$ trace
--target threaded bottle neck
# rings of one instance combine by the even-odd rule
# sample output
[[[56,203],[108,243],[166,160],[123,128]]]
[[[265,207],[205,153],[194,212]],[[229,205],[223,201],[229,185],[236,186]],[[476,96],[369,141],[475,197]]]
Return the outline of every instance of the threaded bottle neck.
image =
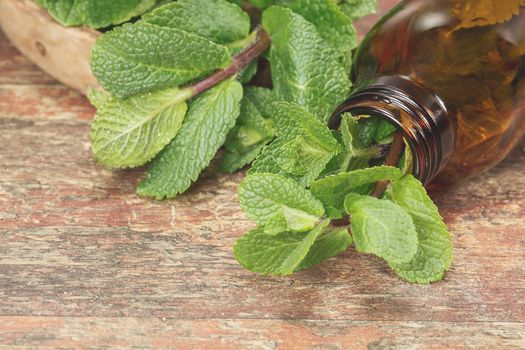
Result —
[[[349,113],[355,116],[362,115],[375,116],[387,120],[403,132],[405,139],[410,147],[413,160],[413,174],[426,185],[443,169],[452,153],[454,144],[454,133],[449,118],[449,112],[441,99],[424,88],[405,77],[397,76],[389,77],[382,77],[367,87],[355,93],[337,108],[329,122],[330,128],[339,127],[342,113]]]

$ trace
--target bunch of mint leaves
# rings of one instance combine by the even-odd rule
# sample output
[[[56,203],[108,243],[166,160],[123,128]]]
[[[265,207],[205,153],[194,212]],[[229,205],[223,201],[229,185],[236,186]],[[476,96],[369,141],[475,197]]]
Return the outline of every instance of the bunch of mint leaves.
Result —
[[[384,165],[383,146],[391,143],[396,129],[374,117],[343,115],[340,130],[330,130],[326,125],[335,107],[351,94],[352,84],[348,78],[357,37],[352,21],[372,11],[376,0],[254,0],[250,2],[218,0],[180,0],[155,8],[137,21],[114,28],[98,39],[91,56],[92,71],[105,90],[92,90],[88,96],[97,109],[91,132],[93,154],[100,164],[110,168],[129,168],[149,164],[149,173],[136,189],[139,195],[159,199],[172,198],[186,191],[223,146],[220,170],[232,173],[254,162],[238,191],[241,207],[258,226],[235,243],[234,256],[245,268],[262,274],[287,275],[308,268],[345,251],[354,243],[356,251],[374,254],[384,259],[398,276],[410,282],[430,283],[441,279],[451,263],[451,241],[447,228],[421,183],[410,174],[410,152],[406,151],[397,167]],[[259,59],[269,61],[272,82],[265,87],[251,85],[252,78],[262,74],[257,63]],[[388,187],[379,196],[373,193],[374,183],[388,180]],[[246,9],[258,9],[249,16]]]

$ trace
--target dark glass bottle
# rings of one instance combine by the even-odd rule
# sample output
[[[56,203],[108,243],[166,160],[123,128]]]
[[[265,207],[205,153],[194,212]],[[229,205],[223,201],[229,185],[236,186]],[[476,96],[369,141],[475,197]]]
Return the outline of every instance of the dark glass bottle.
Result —
[[[525,0],[407,0],[400,3],[374,27],[364,40],[356,55],[353,76],[357,88],[355,93],[336,110],[331,124],[336,124],[339,115],[345,111],[357,115],[373,115],[390,120],[402,129],[413,153],[415,174],[426,184],[438,175],[438,181],[447,182],[470,176],[488,169],[500,162],[519,141],[525,132]]]

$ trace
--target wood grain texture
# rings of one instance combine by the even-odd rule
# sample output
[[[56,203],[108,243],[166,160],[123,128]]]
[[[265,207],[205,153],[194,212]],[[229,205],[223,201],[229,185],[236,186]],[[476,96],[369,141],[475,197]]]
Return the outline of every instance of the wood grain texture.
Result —
[[[245,174],[219,175],[211,168],[188,193],[174,200],[160,202],[136,197],[134,189],[145,170],[111,172],[95,164],[90,153],[89,124],[94,110],[81,95],[59,84],[33,66],[0,35],[0,349],[98,349],[102,348],[179,349],[525,349],[525,177],[525,153],[521,146],[498,168],[451,188],[432,193],[454,237],[454,262],[444,281],[428,286],[410,285],[399,280],[380,259],[350,251],[313,269],[285,278],[260,276],[241,269],[232,256],[233,241],[254,224],[243,215],[236,200],[236,186]]]

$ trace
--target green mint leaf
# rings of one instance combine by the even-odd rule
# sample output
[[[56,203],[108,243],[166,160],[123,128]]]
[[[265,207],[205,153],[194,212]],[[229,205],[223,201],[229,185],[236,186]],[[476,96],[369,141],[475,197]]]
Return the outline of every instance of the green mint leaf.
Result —
[[[240,101],[242,97],[242,86],[236,80],[228,80],[200,95],[191,102],[187,115],[178,134],[151,163],[149,173],[144,181],[139,184],[137,191],[139,195],[154,197],[158,199],[172,198],[188,189],[192,182],[196,180],[203,169],[207,166],[223,143],[229,130],[233,127],[240,110]]]
[[[358,19],[365,16],[376,12],[376,9],[378,0],[334,0],[338,4],[344,13],[352,19]]]
[[[232,173],[250,163],[259,155],[264,146],[270,142],[274,137],[274,131],[272,125],[271,116],[275,100],[275,96],[271,90],[258,87],[246,87],[243,99],[241,103],[241,111],[235,127],[230,132],[224,145],[225,151],[221,159],[220,170],[224,172]]]
[[[313,229],[319,222],[324,213],[324,208],[322,203],[314,197],[311,193],[298,183],[291,179],[280,175],[259,173],[247,176],[239,186],[238,190],[238,194],[241,207],[251,219],[252,219],[260,226],[264,226],[271,222],[266,233],[277,233],[285,231],[305,231]]]
[[[416,253],[418,248],[418,239],[415,225],[410,215],[402,208],[390,200],[382,199],[352,193],[346,196],[344,203],[345,208],[351,219],[352,234],[354,239],[357,251],[361,252],[372,253],[384,259],[390,264],[399,264],[406,263],[412,260]]]
[[[92,148],[95,158],[99,163],[111,168],[119,168],[140,166],[149,161],[173,139],[181,127],[187,108],[185,100],[190,97],[187,90],[167,89],[151,93],[134,96],[124,100],[116,99],[106,92],[90,90],[89,97],[93,105],[97,107],[97,113],[92,124],[91,136]]]
[[[352,242],[352,238],[347,229],[345,228],[338,228],[336,229],[327,230],[320,235],[310,249],[307,255],[296,268],[295,271],[303,270],[318,264],[323,261],[332,257],[334,257],[346,251]]]
[[[251,231],[236,242],[234,249],[234,254],[239,263],[247,269],[256,272],[263,274],[280,275],[290,275],[295,271],[308,254],[309,250],[328,225],[329,221],[325,220],[312,230],[308,232],[286,232],[272,236],[264,233],[263,229],[256,229]]]
[[[274,88],[279,98],[283,100],[296,103],[323,120],[327,120],[337,105],[348,96],[351,83],[348,78],[345,68],[338,62],[333,50],[325,41],[318,32],[315,26],[299,15],[286,8],[274,6],[264,11],[262,22],[265,28],[270,34],[272,38],[272,45],[270,51],[270,58],[272,77]]]
[[[376,142],[380,142],[385,139],[391,137],[397,130],[397,128],[389,122],[384,120],[380,120],[375,133],[374,139]]]
[[[224,0],[179,0],[159,8],[145,15],[142,19],[149,23],[164,27],[179,29],[189,33],[195,34],[221,44],[226,44],[243,39],[248,36],[250,28],[250,17],[238,6],[230,3]]]
[[[92,28],[103,28],[115,24],[119,24],[127,21],[133,17],[140,15],[148,10],[155,5],[156,0],[124,0],[118,1],[96,0],[42,0],[38,3],[45,7],[53,18],[63,25],[68,26],[86,25]]]
[[[262,172],[280,174],[290,177],[305,186],[309,186],[321,173],[331,159],[341,151],[341,146],[324,123],[297,105],[291,103],[281,102],[276,104],[276,109],[274,118],[274,126],[278,135],[277,139],[263,149],[262,153],[254,162],[249,174]]]
[[[342,138],[345,148],[344,157],[340,165],[340,171],[345,172],[359,169],[367,167],[371,159],[379,155],[379,149],[376,147],[365,147],[355,135],[358,135],[359,125],[358,121],[349,114],[345,114],[342,118],[341,125],[341,132]]]
[[[231,61],[229,50],[225,47],[214,43],[204,38],[178,29],[161,27],[140,21],[134,24],[125,24],[105,34],[99,38],[94,46],[91,56],[92,71],[103,87],[116,97],[123,98],[136,94],[169,87],[175,87],[210,73],[217,69],[226,67]]]
[[[343,202],[347,194],[354,192],[361,194],[368,194],[371,190],[373,186],[365,186],[383,180],[389,180],[391,181],[398,180],[403,176],[403,172],[394,167],[382,166],[374,167],[347,172],[329,176],[313,182],[310,189],[315,196],[323,202],[326,210],[330,210],[331,214],[342,213],[343,209]]]
[[[450,267],[452,256],[452,245],[450,235],[447,228],[436,206],[428,196],[425,189],[421,183],[411,175],[407,175],[400,180],[393,182],[387,190],[386,197],[393,201],[407,212],[412,218],[416,228],[418,239],[418,249],[416,254],[410,262],[401,264],[391,264],[392,267],[398,275],[409,282],[426,284],[441,280],[445,272]]]
[[[357,46],[357,33],[352,24],[352,20],[342,12],[342,10],[335,4],[333,0],[282,0],[278,3],[288,7],[303,17],[308,21],[314,24],[322,38],[334,49],[338,57],[351,56],[351,50]]]

